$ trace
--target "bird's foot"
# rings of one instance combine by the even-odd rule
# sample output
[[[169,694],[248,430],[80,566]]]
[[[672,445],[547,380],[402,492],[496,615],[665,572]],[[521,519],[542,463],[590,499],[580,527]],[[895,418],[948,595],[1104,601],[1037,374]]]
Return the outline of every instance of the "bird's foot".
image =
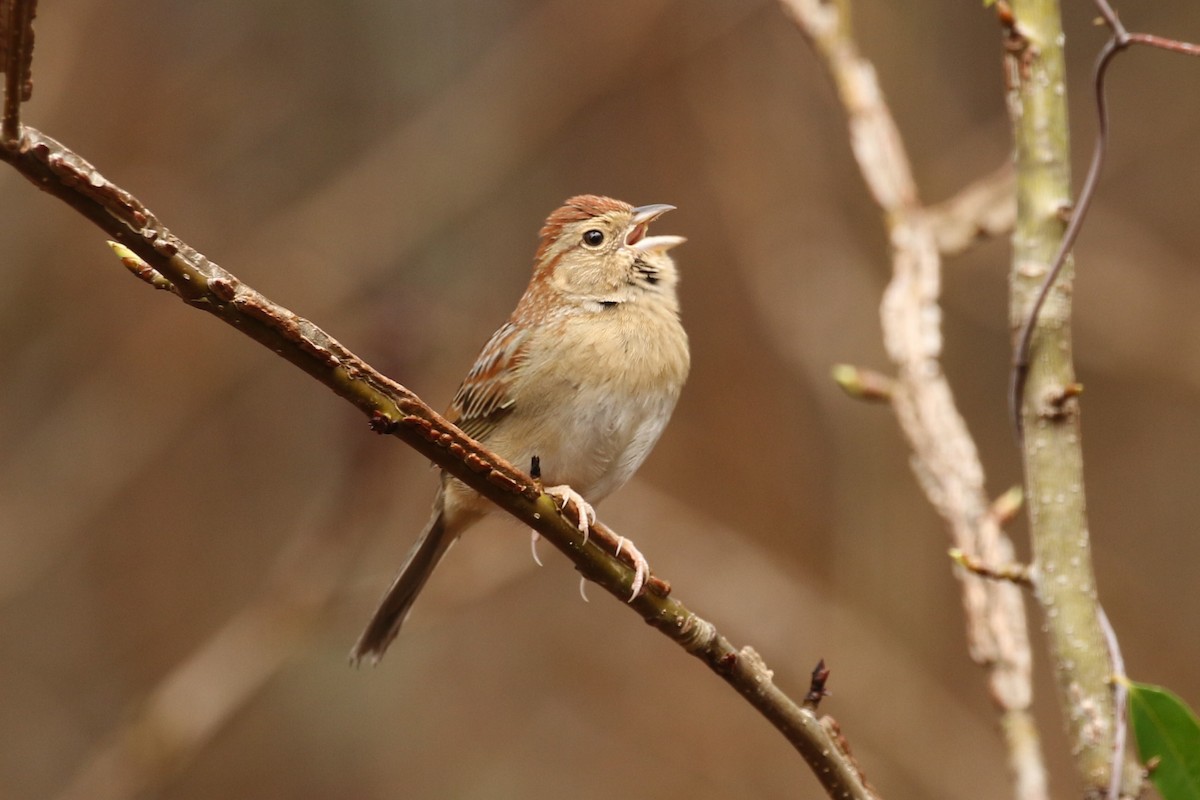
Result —
[[[592,506],[578,493],[566,484],[557,486],[544,488],[544,493],[559,499],[561,508],[564,514],[568,503],[573,503],[578,515],[577,527],[583,535],[585,545],[588,541],[591,525],[596,521],[596,514]]]
[[[591,527],[596,521],[596,514],[593,508],[582,496],[567,485],[544,488],[544,492],[559,500],[561,509],[565,514],[568,503],[573,503],[578,516],[577,525],[584,538],[584,544],[588,543]],[[617,536],[613,555],[619,559],[623,550],[634,571],[634,576],[631,586],[632,591],[628,602],[635,600],[645,588],[650,572],[648,561],[632,542],[624,537]]]
[[[618,535],[615,556],[619,557],[623,549],[629,555],[634,571],[634,578],[631,586],[632,590],[631,596],[627,602],[631,602],[639,596],[645,587],[650,571],[648,561],[632,542],[624,537]]]

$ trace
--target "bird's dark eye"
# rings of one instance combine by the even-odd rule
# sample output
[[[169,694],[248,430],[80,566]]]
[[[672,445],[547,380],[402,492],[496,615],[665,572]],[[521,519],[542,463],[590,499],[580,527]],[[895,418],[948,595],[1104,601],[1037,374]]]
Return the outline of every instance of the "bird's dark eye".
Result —
[[[583,241],[587,246],[596,247],[603,243],[605,237],[603,232],[597,229],[588,229],[583,235]]]

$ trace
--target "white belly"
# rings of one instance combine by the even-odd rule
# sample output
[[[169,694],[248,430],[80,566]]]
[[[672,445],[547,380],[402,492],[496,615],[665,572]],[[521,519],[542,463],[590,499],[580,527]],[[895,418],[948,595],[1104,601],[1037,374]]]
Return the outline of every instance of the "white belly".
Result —
[[[614,396],[612,392],[597,390],[581,390],[577,396],[576,412],[561,440],[554,442],[542,440],[539,456],[546,485],[568,484],[590,501],[596,503],[626,483],[643,462],[660,436],[675,404],[675,396],[636,397]]]
[[[668,422],[688,371],[687,340],[673,313],[667,325],[657,326],[657,337],[631,336],[618,332],[606,337],[595,337],[595,329],[582,333],[569,322],[556,332],[565,339],[580,338],[560,350],[566,354],[539,370],[537,385],[557,385],[560,408],[539,407],[529,398],[516,397],[513,414],[528,414],[536,420],[555,420],[553,427],[542,427],[522,442],[505,442],[514,453],[501,453],[522,469],[529,470],[531,456],[538,455],[545,486],[567,484],[595,504],[629,480],[648,455]],[[618,326],[617,331],[628,331],[631,326]]]

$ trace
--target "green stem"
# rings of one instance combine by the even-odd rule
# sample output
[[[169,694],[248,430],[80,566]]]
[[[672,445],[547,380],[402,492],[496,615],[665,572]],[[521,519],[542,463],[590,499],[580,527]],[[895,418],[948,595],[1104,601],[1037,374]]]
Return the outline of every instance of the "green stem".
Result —
[[[1073,370],[1070,320],[1074,265],[1069,256],[1042,308],[1032,332],[1029,371],[1020,410],[1024,433],[1022,444],[1036,580],[1036,597],[1044,612],[1058,692],[1077,768],[1085,782],[1085,797],[1101,797],[1108,791],[1114,754],[1114,711],[1111,660],[1101,626],[1086,514],[1078,387]],[[1014,234],[1011,285],[1011,322],[1016,332],[1028,314],[1064,233],[1071,206],[1068,125],[1063,40],[1058,0],[1013,0],[1015,26],[1010,29],[1006,62],[1010,109],[1016,145],[1018,217]],[[1125,768],[1125,793],[1137,794],[1139,777],[1131,762]]]

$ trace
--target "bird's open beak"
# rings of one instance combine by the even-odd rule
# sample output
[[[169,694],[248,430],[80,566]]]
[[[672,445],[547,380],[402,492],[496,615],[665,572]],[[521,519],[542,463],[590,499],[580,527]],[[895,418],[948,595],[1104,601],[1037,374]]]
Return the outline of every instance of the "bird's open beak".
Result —
[[[668,204],[652,204],[639,207],[634,209],[631,224],[636,226],[646,224],[656,219],[668,211],[675,210],[676,207]]]
[[[626,238],[626,245],[643,252],[660,251],[664,252],[686,241],[685,237],[667,235],[661,236],[647,237],[646,234],[649,223],[671,210],[675,210],[674,206],[666,204],[652,204],[639,207],[634,209],[630,224],[630,231]]]
[[[643,252],[664,252],[685,242],[686,238],[681,236],[669,235],[644,237],[630,246],[635,250]]]

